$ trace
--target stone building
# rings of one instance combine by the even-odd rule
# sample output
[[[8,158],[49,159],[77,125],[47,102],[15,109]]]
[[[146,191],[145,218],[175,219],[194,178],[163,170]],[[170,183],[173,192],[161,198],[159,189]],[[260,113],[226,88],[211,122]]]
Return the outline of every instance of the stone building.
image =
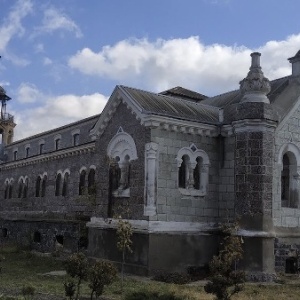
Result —
[[[237,233],[243,239],[245,253],[242,266],[251,279],[270,280],[277,271],[295,272],[300,242],[299,221],[300,217],[299,190],[300,150],[300,51],[289,60],[292,66],[292,75],[271,81],[264,77],[260,64],[260,53],[253,53],[249,74],[240,82],[240,89],[211,97],[178,87],[157,94],[123,86],[116,87],[102,113],[86,119],[12,143],[14,123],[12,117],[5,112],[1,114],[0,126],[2,135],[2,146],[0,170],[0,211],[1,243],[15,242],[40,251],[54,251],[58,243],[66,250],[74,251],[84,248],[90,257],[99,257],[117,261],[121,258],[116,247],[116,216],[130,219],[134,229],[133,242],[133,253],[127,256],[127,270],[140,274],[149,274],[158,269],[173,271],[184,271],[190,266],[204,266],[218,250],[220,224],[237,219],[241,227]],[[9,98],[1,88],[0,97],[3,108]]]

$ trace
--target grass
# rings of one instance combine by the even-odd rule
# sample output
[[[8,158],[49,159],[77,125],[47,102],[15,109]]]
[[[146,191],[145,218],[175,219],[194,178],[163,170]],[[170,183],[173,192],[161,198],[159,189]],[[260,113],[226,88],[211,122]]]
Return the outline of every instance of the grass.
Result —
[[[60,298],[56,299],[65,299],[64,292],[63,283],[65,279],[64,276],[46,276],[45,273],[64,269],[62,261],[51,257],[37,256],[29,252],[20,251],[12,246],[11,248],[4,248],[0,249],[0,255],[4,258],[0,264],[2,270],[0,274],[0,300],[13,299],[23,299],[21,296],[21,291],[24,286],[30,285],[34,287],[37,295],[34,299],[41,299],[42,294],[45,300],[45,295],[54,295]],[[135,277],[126,277],[124,287],[124,294],[128,294],[134,292],[149,291],[164,294],[169,292],[174,294],[182,299],[191,300],[213,299],[213,295],[209,295],[204,292],[203,283],[196,283],[188,285],[178,285],[162,283],[146,279],[142,279]],[[245,290],[232,298],[235,300],[262,300],[285,299],[296,300],[300,299],[300,278],[295,276],[286,277],[282,280],[283,284],[246,284]],[[121,287],[119,280],[113,284],[105,288],[104,296],[108,299],[119,300],[125,299],[120,293]],[[88,299],[90,290],[85,282],[82,287],[82,293],[83,299]]]

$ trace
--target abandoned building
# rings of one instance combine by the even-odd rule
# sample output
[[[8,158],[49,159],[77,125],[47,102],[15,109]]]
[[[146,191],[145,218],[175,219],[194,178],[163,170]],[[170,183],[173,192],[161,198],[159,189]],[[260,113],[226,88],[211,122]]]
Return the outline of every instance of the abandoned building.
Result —
[[[89,256],[119,261],[120,255],[116,246],[116,217],[120,215],[131,222],[134,230],[133,241],[133,253],[126,258],[128,271],[147,275],[156,270],[183,271],[190,266],[205,266],[219,249],[218,227],[221,223],[238,219],[240,228],[237,233],[243,239],[244,251],[243,267],[250,278],[260,280],[271,280],[278,271],[295,272],[300,246],[300,194],[300,51],[289,59],[292,69],[291,75],[271,81],[264,77],[260,63],[260,53],[251,53],[250,71],[240,83],[240,89],[211,97],[179,87],[159,93],[154,93],[123,86],[116,87],[101,114],[17,141],[13,141],[14,117],[6,112],[6,104],[10,99],[5,90],[0,88],[2,107],[0,124],[2,139],[0,174],[0,234],[2,243],[16,242],[31,249],[46,252],[54,251],[56,244],[62,245],[65,251],[85,250]]]

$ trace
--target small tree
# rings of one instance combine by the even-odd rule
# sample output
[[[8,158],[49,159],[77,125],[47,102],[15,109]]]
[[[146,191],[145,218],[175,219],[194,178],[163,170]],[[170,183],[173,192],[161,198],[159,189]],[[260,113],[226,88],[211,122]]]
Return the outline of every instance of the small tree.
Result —
[[[87,278],[88,270],[88,262],[86,256],[82,253],[75,253],[68,258],[66,262],[66,273],[72,277],[77,279],[76,290],[76,294],[75,299],[78,299],[80,294],[80,288],[82,281],[86,279]]]
[[[68,282],[64,282],[64,286],[66,298],[67,296],[69,300],[72,300],[75,294],[75,283],[72,281],[66,281]]]
[[[245,281],[245,276],[244,272],[236,270],[236,266],[239,260],[243,258],[242,242],[241,238],[235,234],[237,230],[238,226],[234,224],[232,225],[224,225],[222,229],[223,238],[222,247],[218,255],[213,257],[212,261],[210,262],[209,267],[211,275],[210,281],[204,287],[206,292],[214,294],[218,300],[229,300],[235,294],[239,292],[243,289],[243,284]]]
[[[117,246],[118,250],[122,253],[121,274],[121,288],[123,292],[124,271],[125,258],[126,252],[128,252],[132,253],[132,240],[131,240],[133,232],[131,223],[130,222],[119,217],[117,228]]]
[[[104,288],[105,285],[109,285],[110,284],[116,279],[117,271],[116,267],[111,263],[106,261],[97,261],[91,268],[89,274],[89,286],[92,290],[90,299],[92,300],[94,295],[96,295],[95,296],[97,300],[100,295],[102,295]]]

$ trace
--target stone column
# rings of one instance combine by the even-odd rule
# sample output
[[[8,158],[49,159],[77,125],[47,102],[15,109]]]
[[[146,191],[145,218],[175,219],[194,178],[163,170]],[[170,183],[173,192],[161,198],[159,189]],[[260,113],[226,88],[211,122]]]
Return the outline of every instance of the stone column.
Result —
[[[152,142],[145,144],[146,158],[146,179],[145,177],[146,185],[146,202],[144,208],[144,214],[147,216],[152,216],[156,215],[156,182],[157,166],[157,162],[158,144],[153,142]]]
[[[235,161],[235,179],[236,201],[235,205],[236,217],[240,226],[240,233],[245,243],[243,265],[249,279],[264,281],[272,280],[275,275],[274,242],[274,235],[272,213],[273,190],[272,185],[274,173],[274,149],[275,131],[277,124],[275,114],[267,96],[271,89],[269,81],[264,76],[259,63],[260,53],[251,53],[252,63],[247,77],[240,82],[240,89],[243,96],[241,101],[236,108],[237,113],[233,124],[236,142]]]

